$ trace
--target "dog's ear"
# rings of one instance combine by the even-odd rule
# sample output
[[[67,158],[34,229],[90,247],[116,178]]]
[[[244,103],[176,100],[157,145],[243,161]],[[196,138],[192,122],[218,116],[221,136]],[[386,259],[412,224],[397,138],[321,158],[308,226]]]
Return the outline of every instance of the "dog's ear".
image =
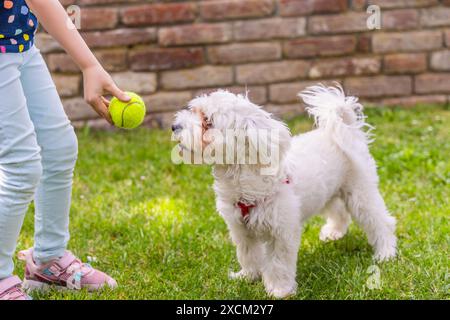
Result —
[[[247,150],[246,154],[248,158],[247,161],[248,164],[257,164],[260,162],[259,155],[260,142],[258,128],[256,123],[253,119],[247,118],[243,121],[245,122],[244,127],[245,142],[245,146]]]
[[[245,118],[243,119],[242,132],[238,133],[245,136],[245,144],[247,160],[248,164],[270,165],[281,160],[288,149],[290,145],[290,132],[283,122],[274,119],[267,113],[261,113],[259,117]],[[238,139],[238,146],[239,144],[239,137]]]
[[[292,138],[290,130],[286,124],[280,120],[272,119],[275,122],[278,129],[279,135],[278,142],[276,143],[279,143],[280,157],[282,159],[288,151],[291,145],[291,138]]]

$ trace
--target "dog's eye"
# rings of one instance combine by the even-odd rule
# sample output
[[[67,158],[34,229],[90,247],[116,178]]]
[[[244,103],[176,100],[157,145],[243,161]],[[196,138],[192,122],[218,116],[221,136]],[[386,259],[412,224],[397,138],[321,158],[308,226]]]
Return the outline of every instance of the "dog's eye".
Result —
[[[205,128],[208,129],[212,127],[212,122],[206,117],[204,117],[203,122]]]

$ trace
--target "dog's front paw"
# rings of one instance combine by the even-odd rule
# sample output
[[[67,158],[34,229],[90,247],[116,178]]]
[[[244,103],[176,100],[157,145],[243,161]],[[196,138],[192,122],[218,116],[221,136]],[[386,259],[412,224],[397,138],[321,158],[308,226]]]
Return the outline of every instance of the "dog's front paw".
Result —
[[[238,272],[230,272],[229,274],[229,278],[233,280],[237,279],[238,280],[247,280],[251,282],[252,282],[256,281],[260,279],[260,275],[256,272],[251,272],[246,270],[242,270]]]
[[[396,247],[394,246],[387,246],[382,249],[377,249],[374,255],[374,260],[378,262],[382,262],[394,259],[396,256]]]
[[[346,229],[342,228],[337,228],[339,227],[328,225],[330,224],[325,224],[321,229],[319,237],[321,241],[333,241],[341,239],[346,233]]]
[[[281,299],[289,297],[296,294],[297,285],[296,284],[294,285],[281,286],[279,287],[267,288],[267,293],[271,296],[277,299]]]
[[[396,238],[395,236],[386,236],[378,241],[374,248],[375,249],[374,260],[378,262],[382,262],[390,260],[396,257],[396,241],[397,243]]]

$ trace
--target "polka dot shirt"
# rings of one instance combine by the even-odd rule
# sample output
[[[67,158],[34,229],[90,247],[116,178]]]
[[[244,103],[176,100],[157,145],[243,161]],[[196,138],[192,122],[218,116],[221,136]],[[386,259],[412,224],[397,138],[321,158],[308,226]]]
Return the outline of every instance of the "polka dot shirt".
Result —
[[[23,52],[29,49],[33,46],[34,36],[36,32],[38,23],[36,18],[29,8],[24,0],[0,0],[0,54],[5,53],[18,53]]]

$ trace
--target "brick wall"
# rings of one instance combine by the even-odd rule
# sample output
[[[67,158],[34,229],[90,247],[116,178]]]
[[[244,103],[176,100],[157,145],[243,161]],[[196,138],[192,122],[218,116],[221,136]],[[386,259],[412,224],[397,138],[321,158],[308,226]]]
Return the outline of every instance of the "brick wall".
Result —
[[[150,114],[146,122],[154,126],[165,126],[171,121],[173,113],[197,94],[219,87],[242,93],[248,87],[252,100],[281,115],[294,114],[303,111],[295,95],[306,86],[320,81],[327,83],[335,80],[343,83],[347,91],[377,104],[410,106],[419,103],[447,104],[450,98],[450,0],[197,0],[176,1],[108,0],[62,0],[64,5],[76,4],[81,6],[81,31],[88,44],[121,87],[143,95],[148,105]],[[53,40],[41,32],[37,41],[46,58],[69,115],[76,125],[104,126],[82,99],[81,77],[75,65]],[[382,22],[381,30],[368,31],[366,24],[368,3],[381,6]]]

